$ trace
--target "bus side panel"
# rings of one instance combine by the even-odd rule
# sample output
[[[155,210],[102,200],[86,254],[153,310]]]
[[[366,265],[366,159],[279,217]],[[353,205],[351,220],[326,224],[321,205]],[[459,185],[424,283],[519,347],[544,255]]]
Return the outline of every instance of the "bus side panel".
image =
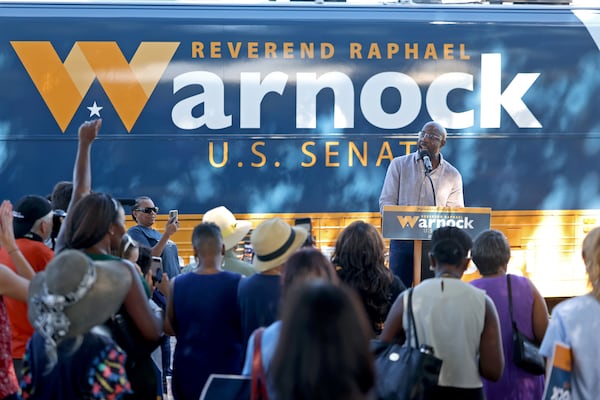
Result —
[[[2,87],[0,175],[9,199],[33,192],[49,192],[55,181],[69,179],[77,128],[96,107],[105,124],[94,152],[94,187],[124,197],[146,193],[166,207],[193,213],[224,203],[237,212],[284,212],[377,211],[380,188],[390,159],[414,150],[415,134],[428,119],[439,119],[452,128],[443,154],[463,173],[467,205],[505,210],[598,208],[600,201],[597,172],[587,168],[599,154],[598,117],[593,107],[586,106],[599,96],[599,50],[585,27],[567,8],[546,11],[510,8],[496,14],[473,8],[425,9],[332,7],[317,18],[313,7],[255,9],[251,7],[217,8],[145,7],[116,8],[78,5],[64,7],[49,14],[29,8],[31,17],[13,17],[9,8],[0,11],[0,73]],[[41,92],[69,86],[69,79],[76,82],[77,93],[45,101]],[[142,50],[142,43],[159,43],[158,56],[150,62],[152,51]],[[43,52],[29,45],[40,40],[51,50]],[[75,104],[70,111],[50,111],[49,102],[57,110],[67,103]],[[129,86],[120,91],[110,86],[125,81]],[[47,167],[42,173],[25,159]],[[171,57],[164,44],[177,47]]]

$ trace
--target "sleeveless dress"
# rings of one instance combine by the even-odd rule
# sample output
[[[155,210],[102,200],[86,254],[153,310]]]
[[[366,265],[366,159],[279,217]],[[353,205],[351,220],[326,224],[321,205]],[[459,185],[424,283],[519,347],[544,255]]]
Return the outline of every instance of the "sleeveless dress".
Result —
[[[175,329],[177,341],[174,354],[172,380],[174,399],[198,399],[210,373],[233,374],[240,374],[242,365],[242,348],[239,306],[237,300],[237,288],[242,275],[235,273],[223,271],[216,274],[197,274],[192,272],[178,276],[174,283],[174,300]]]
[[[486,298],[485,293],[464,282],[454,278],[431,278],[423,281],[413,289],[413,310],[418,337],[421,344],[426,344],[433,347],[435,356],[443,360],[442,366],[438,382],[438,390],[453,388],[464,391],[463,396],[450,398],[479,398],[482,393],[482,383],[478,368],[480,339],[484,327]],[[409,323],[407,311],[403,315],[403,325],[405,332],[408,332]],[[408,296],[404,296],[404,305],[406,311]],[[413,336],[411,346],[417,347]]]
[[[505,367],[500,381],[494,382],[483,379],[485,393],[487,400],[518,400],[539,399],[543,396],[544,377],[533,375],[516,366],[512,361],[513,357],[512,326],[509,310],[508,289],[506,275],[501,277],[483,278],[472,281],[471,284],[485,291],[495,304],[499,317],[504,355]],[[532,318],[533,308],[533,293],[527,279],[516,275],[511,275],[511,286],[514,318],[520,331],[531,339],[534,338]]]

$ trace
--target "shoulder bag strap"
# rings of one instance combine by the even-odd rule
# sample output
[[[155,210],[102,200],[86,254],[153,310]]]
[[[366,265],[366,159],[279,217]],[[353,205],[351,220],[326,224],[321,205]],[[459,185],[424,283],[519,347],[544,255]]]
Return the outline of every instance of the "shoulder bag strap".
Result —
[[[268,396],[266,388],[266,379],[262,361],[261,348],[261,341],[264,328],[261,327],[256,330],[254,336],[254,342],[251,377],[251,400],[268,400]]]
[[[515,321],[513,317],[513,312],[512,293],[511,282],[510,278],[510,274],[506,274],[507,282],[508,293],[509,307],[509,312],[512,324],[512,326],[513,332],[517,332],[517,326]]]
[[[408,302],[407,306],[408,310],[408,321],[409,323],[407,339],[409,347],[411,345],[410,341],[411,333],[414,333],[416,348],[418,349],[420,346],[413,312],[412,303],[413,292],[414,288],[410,288],[408,295]]]

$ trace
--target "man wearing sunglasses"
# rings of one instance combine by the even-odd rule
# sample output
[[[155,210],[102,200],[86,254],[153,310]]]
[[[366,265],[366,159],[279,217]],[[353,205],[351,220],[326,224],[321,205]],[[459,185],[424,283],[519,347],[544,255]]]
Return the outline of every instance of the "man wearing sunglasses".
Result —
[[[135,199],[135,203],[132,209],[132,216],[138,225],[131,227],[128,231],[129,236],[140,244],[148,246],[152,249],[152,256],[161,257],[162,261],[163,270],[167,275],[170,280],[176,277],[180,272],[180,266],[177,246],[170,238],[179,228],[179,222],[177,217],[173,217],[168,220],[163,234],[153,228],[159,209],[150,197],[146,196],[142,196]],[[171,347],[170,340],[166,340],[161,343],[162,371],[163,391],[167,388],[166,382],[166,377],[172,374],[170,363],[171,357]]]
[[[152,199],[146,196],[142,196],[137,198],[132,210],[132,218],[139,224],[131,228],[127,231],[131,238],[142,244],[152,248],[152,256],[161,257],[164,271],[171,279],[178,275],[180,271],[178,251],[176,244],[169,239],[179,229],[179,222],[176,217],[168,220],[163,234],[153,228],[159,209],[155,205]]]
[[[441,150],[446,143],[446,130],[442,125],[434,121],[430,121],[424,125],[419,133],[416,152],[394,158],[388,168],[379,200],[380,212],[387,205],[415,206],[464,207],[463,187],[462,178],[458,170],[442,157]],[[405,240],[390,240],[389,264],[390,269],[400,278],[407,287],[411,287],[413,283],[413,259],[414,242]],[[428,244],[423,243],[424,250]]]

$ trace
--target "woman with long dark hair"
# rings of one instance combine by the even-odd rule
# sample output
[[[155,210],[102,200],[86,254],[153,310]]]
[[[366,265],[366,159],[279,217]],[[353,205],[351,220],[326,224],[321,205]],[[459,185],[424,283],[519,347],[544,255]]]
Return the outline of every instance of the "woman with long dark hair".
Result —
[[[322,280],[337,285],[339,280],[333,267],[328,259],[318,249],[311,247],[303,247],[292,254],[286,262],[281,279],[281,294],[282,298],[280,309],[285,307],[286,300],[293,287],[300,285],[313,280]],[[267,327],[264,327],[260,342],[260,350],[263,370],[264,370],[267,382],[267,390],[270,400],[276,397],[273,387],[271,363],[278,342],[281,330],[281,320],[278,320]],[[244,363],[243,374],[249,376],[252,374],[254,355],[254,345],[258,329],[250,337],[248,341],[245,364]]]
[[[133,264],[113,255],[117,253],[123,236],[126,230],[124,210],[120,203],[109,194],[97,192],[91,193],[91,171],[90,160],[91,146],[96,137],[101,126],[101,119],[84,123],[79,129],[79,143],[73,174],[73,193],[66,218],[61,228],[57,242],[58,251],[68,248],[82,251],[93,260],[114,260],[121,261],[121,265],[130,271],[132,282],[122,305],[118,313],[130,323],[127,330],[131,336],[151,343],[158,342],[162,332],[163,321],[161,316],[153,313],[148,301],[149,294],[145,289],[141,277]],[[128,352],[126,370],[134,393],[124,398],[131,399],[144,399],[155,398],[157,383],[149,353],[141,357],[134,356],[134,352],[121,338],[116,338],[117,343]]]
[[[280,337],[271,366],[277,400],[367,400],[375,381],[373,356],[370,351],[369,344],[371,333],[362,305],[351,290],[320,280],[313,280],[296,286],[292,289],[284,307]]]
[[[341,281],[357,291],[367,313],[374,336],[380,334],[383,328],[383,324],[392,305],[396,298],[405,288],[401,281],[385,265],[385,248],[383,239],[374,226],[362,221],[355,221],[346,227],[338,237],[332,257],[332,262],[335,267]]]

